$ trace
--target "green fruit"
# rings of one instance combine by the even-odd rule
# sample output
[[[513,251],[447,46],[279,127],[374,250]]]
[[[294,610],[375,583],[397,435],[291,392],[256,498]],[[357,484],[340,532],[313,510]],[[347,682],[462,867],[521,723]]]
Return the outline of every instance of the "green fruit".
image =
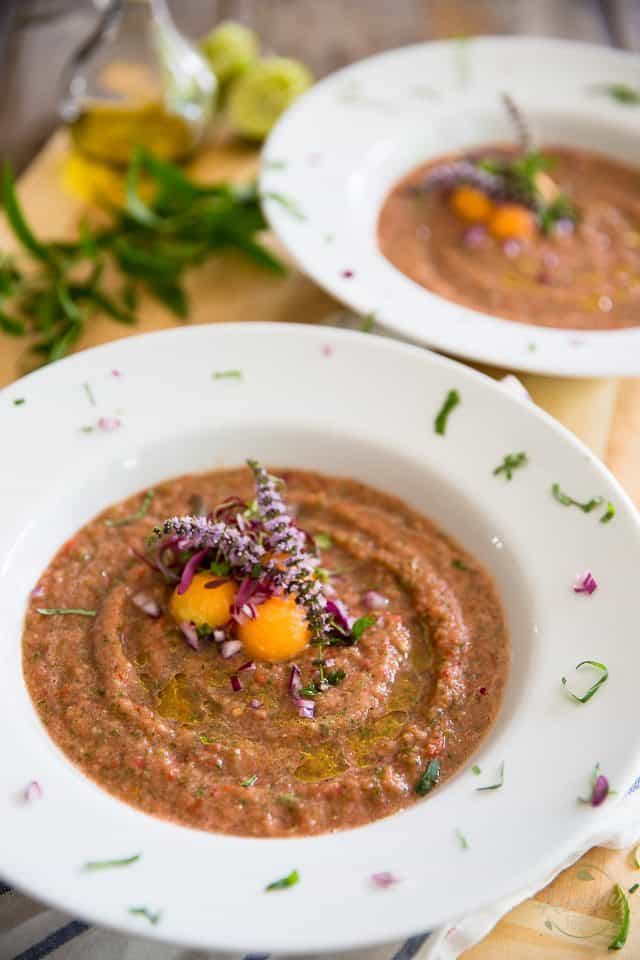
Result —
[[[200,46],[221,87],[226,85],[247,70],[257,59],[259,47],[259,41],[257,35],[251,30],[242,24],[232,21],[226,21],[219,25],[201,40]]]
[[[286,58],[274,57],[258,61],[233,83],[229,93],[228,104],[228,120],[234,132],[244,137],[255,140],[263,140],[284,111],[303,93],[312,85],[313,78],[306,66],[298,61]]]

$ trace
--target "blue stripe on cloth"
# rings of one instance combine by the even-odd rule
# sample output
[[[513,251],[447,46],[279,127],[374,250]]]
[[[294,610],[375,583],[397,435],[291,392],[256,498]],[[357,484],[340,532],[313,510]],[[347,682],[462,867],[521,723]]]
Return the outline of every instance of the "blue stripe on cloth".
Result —
[[[12,888],[9,886],[0,881],[0,895],[8,893],[12,891]]]
[[[250,954],[243,957],[243,960],[269,960],[269,954]]]
[[[406,940],[402,947],[394,954],[391,960],[412,960],[431,934],[429,932],[424,934],[414,936]]]
[[[48,955],[63,945],[89,929],[89,925],[79,921],[73,921],[55,931],[45,938],[14,957],[13,960],[40,960]]]

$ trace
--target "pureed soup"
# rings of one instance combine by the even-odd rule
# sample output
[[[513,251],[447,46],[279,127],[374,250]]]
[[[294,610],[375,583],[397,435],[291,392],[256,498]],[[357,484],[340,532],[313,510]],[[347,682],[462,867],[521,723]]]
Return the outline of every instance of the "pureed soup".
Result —
[[[277,471],[283,483],[250,460],[250,468],[179,477],[115,506],[88,523],[60,550],[36,586],[26,618],[23,647],[25,677],[33,701],[52,738],[85,773],[117,797],[149,813],[208,831],[255,836],[306,835],[364,824],[417,802],[465,763],[491,727],[501,702],[509,665],[509,644],[503,614],[492,580],[476,561],[433,524],[399,500],[353,480],[288,469]]]
[[[393,188],[382,207],[378,223],[378,244],[385,257],[407,276],[429,290],[459,304],[514,321],[548,327],[589,330],[616,329],[640,325],[640,171],[593,152],[550,145],[538,151],[520,151],[500,145],[488,145],[469,156],[448,155],[414,169]]]

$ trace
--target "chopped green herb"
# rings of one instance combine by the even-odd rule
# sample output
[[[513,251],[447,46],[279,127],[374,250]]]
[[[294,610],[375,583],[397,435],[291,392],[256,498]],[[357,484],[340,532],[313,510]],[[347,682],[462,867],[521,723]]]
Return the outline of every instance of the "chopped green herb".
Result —
[[[558,483],[552,484],[552,493],[555,499],[564,506],[575,506],[587,514],[599,506],[603,503],[603,497],[596,497],[584,502],[580,502],[574,499],[562,491]]]
[[[377,315],[375,311],[371,311],[363,317],[359,328],[361,332],[367,333],[371,332],[377,319]]]
[[[313,537],[315,545],[318,549],[329,549],[333,545],[333,541],[330,535],[324,532],[320,532]]]
[[[538,216],[538,220],[541,232],[545,235],[550,234],[558,222],[562,220],[569,220],[575,223],[579,220],[578,212],[575,206],[565,194],[559,193],[552,202],[541,207]]]
[[[230,379],[242,380],[243,376],[242,371],[238,369],[227,369],[229,370],[217,371],[212,374],[212,378],[215,380]]]
[[[298,870],[292,870],[289,874],[268,884],[265,889],[267,892],[272,891],[286,889],[296,885],[300,882],[300,875]]]
[[[534,352],[537,350],[538,346],[537,342],[532,341],[527,344],[527,348],[529,352]]]
[[[463,571],[468,571],[469,567],[461,560],[458,558],[454,558],[451,563],[452,567],[458,570]]]
[[[363,633],[370,627],[377,623],[377,616],[363,616],[356,620],[351,629],[351,635],[355,643],[359,641]]]
[[[98,611],[79,608],[36,608],[36,612],[42,615],[50,616],[55,615],[79,615],[89,617],[95,617]]]
[[[499,781],[493,784],[476,788],[477,792],[495,790],[501,788],[504,783],[504,762],[500,766]]]
[[[634,883],[628,890],[629,894],[634,894],[640,887],[640,883]]]
[[[458,829],[456,829],[456,835],[461,847],[465,850],[469,849],[469,844],[467,839],[465,835]]]
[[[146,919],[153,925],[157,925],[161,917],[161,911],[153,912],[148,907],[142,906],[140,907],[133,907],[129,908],[128,913],[135,916],[140,916]]]
[[[436,759],[430,761],[418,780],[414,789],[419,796],[426,796],[438,784],[440,777],[440,760]]]
[[[346,675],[345,671],[341,669],[337,669],[332,671],[323,670],[324,660],[318,661],[312,661],[319,664],[321,675],[318,681],[311,681],[300,688],[300,693],[302,697],[312,697],[325,691],[328,686],[337,686],[345,679]]]
[[[640,104],[640,90],[622,83],[608,85],[604,87],[604,92],[613,99],[623,104],[630,105],[636,105]]]
[[[225,577],[229,574],[230,570],[230,565],[225,561],[213,561],[210,563],[209,570],[210,572],[218,576]]]
[[[278,203],[289,213],[296,219],[302,221],[306,220],[306,216],[300,209],[295,200],[281,193],[272,191],[262,194],[262,200],[270,200]]]
[[[639,845],[635,848],[634,853],[634,862],[636,867],[640,869],[640,845]]]
[[[148,511],[155,494],[155,490],[148,490],[140,507],[137,511],[130,515],[120,518],[113,519],[107,518],[104,522],[105,526],[112,527],[118,527],[132,523],[144,518]]]
[[[137,854],[127,858],[98,861],[89,861],[85,863],[82,869],[88,872],[128,866],[140,860],[141,858],[141,854]]]
[[[481,774],[481,768],[477,765],[473,765],[471,769],[473,773],[473,774],[477,776]]]
[[[583,696],[578,696],[571,691],[567,686],[567,680],[565,676],[561,678],[562,684],[571,698],[575,701],[583,704],[588,702],[608,679],[608,669],[604,664],[593,660],[587,660],[579,662],[575,669],[578,670],[585,665],[588,665],[602,673]]]
[[[505,455],[503,459],[503,463],[493,470],[493,475],[498,475],[504,472],[506,480],[512,480],[513,471],[527,464],[528,460],[526,453],[522,452],[518,453]]]
[[[258,776],[254,774],[240,783],[241,786],[247,788],[253,786],[257,782]]]
[[[207,745],[214,743],[214,739],[210,737],[205,734],[200,734],[199,739],[202,744]]]
[[[19,406],[25,404],[25,398],[16,398],[12,401],[14,406]]]
[[[89,401],[92,406],[96,406],[96,401],[91,387],[89,383],[86,382],[82,385]]]
[[[611,502],[608,502],[606,511],[600,519],[600,523],[608,523],[614,518],[616,513],[615,508]]]
[[[434,428],[436,433],[440,435],[445,435],[449,415],[460,402],[460,396],[457,390],[454,389],[449,391],[434,421]]]
[[[619,922],[618,929],[615,936],[608,946],[608,950],[619,950],[623,948],[626,943],[628,936],[630,924],[630,907],[625,893],[619,884],[616,884],[612,895],[612,905],[619,911]]]

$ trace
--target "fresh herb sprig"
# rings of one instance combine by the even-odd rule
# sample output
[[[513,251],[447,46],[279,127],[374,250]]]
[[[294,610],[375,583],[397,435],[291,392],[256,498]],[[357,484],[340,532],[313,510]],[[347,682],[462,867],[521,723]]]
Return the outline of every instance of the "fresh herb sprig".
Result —
[[[575,506],[585,513],[589,513],[605,503],[603,496],[594,497],[587,501],[583,502],[578,501],[567,494],[563,491],[558,483],[553,483],[551,490],[553,496],[562,506]],[[609,523],[615,516],[615,507],[611,502],[607,502],[605,512],[600,518],[600,523]]]
[[[206,185],[190,180],[178,167],[140,149],[127,172],[125,209],[114,212],[111,225],[93,230],[85,226],[75,242],[42,241],[30,227],[18,199],[13,173],[7,164],[2,176],[2,200],[7,220],[16,238],[33,265],[24,271],[11,259],[0,254],[0,329],[11,336],[36,335],[30,350],[44,363],[55,361],[67,354],[81,336],[87,322],[98,312],[129,326],[137,321],[134,311],[138,288],[144,288],[181,320],[189,315],[189,303],[183,283],[185,273],[211,256],[228,249],[236,249],[263,268],[283,274],[283,265],[257,238],[266,226],[256,185],[238,186],[225,183]],[[115,295],[107,291],[102,278],[106,266],[114,266],[124,282],[121,293]],[[139,189],[141,176],[150,190],[152,199],[144,200]]]
[[[447,394],[443,403],[434,420],[434,429],[436,434],[441,435],[445,434],[450,414],[461,401],[460,394],[456,389],[451,389]]]
[[[506,480],[510,481],[512,479],[513,471],[526,465],[528,461],[527,455],[523,452],[505,455],[502,463],[493,470],[493,475],[504,474]]]
[[[292,870],[289,874],[270,883],[265,887],[265,891],[267,892],[286,889],[296,885],[300,882],[300,875],[298,870]]]
[[[592,660],[585,660],[577,664],[575,669],[578,670],[587,665],[600,672],[599,676],[585,693],[581,697],[571,691],[567,685],[567,681],[566,677],[561,677],[561,682],[567,693],[574,701],[584,704],[588,702],[608,679],[609,674],[608,669],[603,663]]]
[[[427,765],[425,769],[419,778],[414,788],[415,792],[420,796],[425,796],[439,783],[440,777],[440,763],[439,759],[432,759]]]

